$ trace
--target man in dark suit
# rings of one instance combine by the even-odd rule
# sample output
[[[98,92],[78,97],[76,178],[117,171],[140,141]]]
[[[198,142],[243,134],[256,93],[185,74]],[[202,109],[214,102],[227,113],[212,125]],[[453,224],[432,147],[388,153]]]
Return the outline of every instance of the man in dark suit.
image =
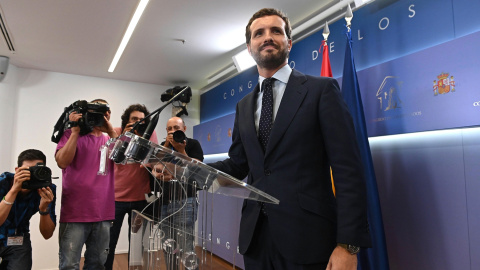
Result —
[[[244,257],[246,270],[291,269],[356,269],[357,261],[356,255],[360,247],[370,246],[366,209],[365,187],[362,167],[352,120],[345,103],[342,98],[336,80],[305,75],[288,67],[288,56],[292,46],[290,22],[281,11],[273,9],[262,9],[253,15],[246,28],[246,41],[249,52],[256,61],[259,74],[259,85],[237,104],[231,147],[228,159],[208,165],[241,179],[247,176],[249,184],[279,199],[279,205],[264,204],[249,200],[244,201],[240,227],[239,248]],[[329,170],[331,165],[335,182],[336,198],[332,192]]]

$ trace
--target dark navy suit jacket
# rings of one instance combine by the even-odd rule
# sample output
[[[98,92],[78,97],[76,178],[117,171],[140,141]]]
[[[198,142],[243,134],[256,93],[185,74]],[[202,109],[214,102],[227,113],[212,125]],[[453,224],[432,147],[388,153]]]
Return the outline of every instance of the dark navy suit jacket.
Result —
[[[366,197],[364,176],[352,120],[335,79],[309,76],[293,70],[290,77],[273,125],[268,145],[264,153],[258,139],[254,121],[254,112],[259,85],[236,105],[236,113],[229,158],[209,165],[240,179],[248,176],[247,183],[279,199],[280,204],[266,204],[271,235],[279,251],[284,257],[293,262],[303,264],[327,262],[337,243],[344,243],[364,247],[370,246],[366,209]],[[243,205],[239,239],[239,250],[243,255],[249,248],[260,213],[260,204],[251,200],[245,200]],[[336,190],[336,199],[331,187],[330,165],[333,171]]]

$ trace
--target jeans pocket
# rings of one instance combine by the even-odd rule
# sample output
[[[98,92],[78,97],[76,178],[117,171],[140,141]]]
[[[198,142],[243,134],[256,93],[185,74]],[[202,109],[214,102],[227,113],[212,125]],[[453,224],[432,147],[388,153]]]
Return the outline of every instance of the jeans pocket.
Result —
[[[66,232],[67,232],[69,225],[69,223],[60,223],[59,230],[59,238],[60,238],[64,237]]]

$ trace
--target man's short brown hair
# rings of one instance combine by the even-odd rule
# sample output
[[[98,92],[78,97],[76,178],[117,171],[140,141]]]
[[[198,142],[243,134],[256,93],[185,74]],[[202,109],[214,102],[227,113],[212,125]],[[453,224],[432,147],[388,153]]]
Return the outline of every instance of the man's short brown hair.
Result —
[[[124,130],[126,126],[129,122],[131,112],[138,111],[145,114],[143,115],[146,116],[150,113],[149,112],[145,105],[141,104],[132,104],[124,111],[121,117],[122,123],[121,122],[121,127],[122,131]],[[145,124],[148,125],[150,121],[150,118],[148,118],[144,120]]]
[[[275,15],[280,17],[285,23],[285,32],[287,36],[287,38],[291,40],[291,34],[292,30],[288,17],[281,11],[276,9],[270,8],[263,8],[255,13],[250,19],[246,27],[245,38],[246,36],[246,44],[250,44],[251,36],[251,32],[250,27],[254,20],[255,20],[262,17]]]

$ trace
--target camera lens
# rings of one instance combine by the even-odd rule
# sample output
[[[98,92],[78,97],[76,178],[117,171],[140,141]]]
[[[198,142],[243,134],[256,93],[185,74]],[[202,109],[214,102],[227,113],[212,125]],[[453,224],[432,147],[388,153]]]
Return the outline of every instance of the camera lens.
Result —
[[[183,143],[185,139],[186,141],[186,136],[184,132],[180,130],[178,130],[173,133],[173,137],[174,141],[178,142],[179,143]]]
[[[27,169],[31,172],[30,181],[24,181],[22,184],[22,188],[29,189],[35,189],[49,186],[52,182],[51,177],[51,170],[42,163],[36,163],[38,164]]]
[[[46,181],[50,179],[51,177],[51,170],[47,167],[38,167],[33,173],[35,178],[40,181]]]

